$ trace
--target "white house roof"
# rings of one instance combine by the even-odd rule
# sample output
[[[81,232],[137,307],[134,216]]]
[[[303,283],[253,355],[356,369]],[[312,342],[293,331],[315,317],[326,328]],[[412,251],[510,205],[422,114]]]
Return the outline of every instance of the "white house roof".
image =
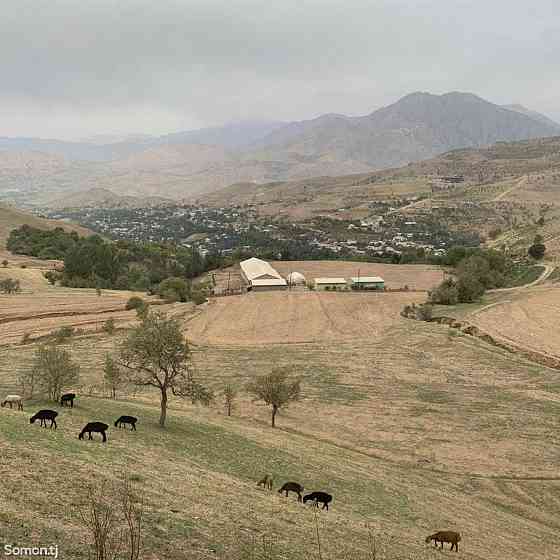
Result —
[[[251,281],[251,286],[287,286],[287,281],[282,278],[276,278],[272,279],[256,279]]]
[[[262,278],[274,278],[281,279],[280,274],[266,261],[254,257],[240,262],[240,266],[247,279],[252,282],[257,279]]]
[[[345,284],[347,283],[345,279],[343,278],[334,278],[322,277],[320,278],[315,278],[315,283],[318,284]]]
[[[359,276],[361,277],[354,277],[350,280],[354,283],[383,283],[384,279],[380,277],[372,276],[374,277]]]

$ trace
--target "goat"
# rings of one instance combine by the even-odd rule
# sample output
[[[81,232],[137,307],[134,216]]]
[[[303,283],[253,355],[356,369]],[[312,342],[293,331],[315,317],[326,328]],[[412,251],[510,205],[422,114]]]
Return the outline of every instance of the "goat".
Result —
[[[114,426],[117,427],[121,427],[125,424],[129,424],[131,426],[131,430],[137,431],[135,425],[137,421],[136,417],[126,415],[122,415],[115,421]]]
[[[271,475],[267,474],[257,483],[257,487],[262,485],[265,489],[272,490],[273,486],[273,478]]]
[[[50,427],[51,428],[57,429],[57,424],[55,419],[58,415],[58,412],[51,410],[45,409],[39,411],[34,415],[30,419],[30,423],[33,424],[36,420],[40,420],[40,426],[47,428],[46,423],[48,419],[51,422]]]
[[[93,439],[92,432],[101,433],[103,438],[103,443],[107,441],[106,433],[105,433],[109,426],[106,424],[99,422],[88,422],[85,426],[80,433],[78,437],[80,440],[83,439],[85,433],[88,433],[89,439]]]
[[[303,497],[303,501],[304,505],[307,501],[311,500],[315,502],[315,506],[319,508],[319,503],[323,504],[322,510],[323,509],[329,510],[329,503],[332,502],[333,497],[329,494],[324,492],[313,492],[308,494]]]
[[[11,408],[12,410],[13,404],[16,404],[18,410],[23,411],[23,399],[20,395],[12,394],[6,396],[4,401],[1,403],[1,407],[5,407],[8,403],[10,406],[10,410]]]
[[[434,541],[436,548],[439,541],[441,544],[441,548],[444,549],[444,543],[451,543],[451,550],[455,549],[456,552],[458,552],[458,544],[461,540],[461,536],[460,533],[453,531],[440,531],[426,537],[425,542],[428,543],[431,541]]]
[[[304,487],[298,483],[294,482],[287,482],[278,490],[278,494],[284,492],[287,498],[289,491],[296,493],[298,496],[298,501],[301,502],[302,500],[302,494]]]
[[[77,396],[73,393],[66,393],[61,396],[60,401],[61,406],[69,405],[72,409],[73,407],[73,402],[76,397]]]

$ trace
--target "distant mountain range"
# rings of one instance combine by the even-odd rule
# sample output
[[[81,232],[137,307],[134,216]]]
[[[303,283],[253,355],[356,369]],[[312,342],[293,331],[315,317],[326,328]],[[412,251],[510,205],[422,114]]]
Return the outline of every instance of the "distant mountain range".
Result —
[[[153,196],[179,199],[195,197],[240,182],[259,183],[366,172],[416,162],[457,148],[486,146],[498,141],[511,141],[560,135],[560,125],[545,116],[518,105],[498,106],[472,94],[455,92],[439,95],[418,92],[409,95],[388,106],[361,117],[327,114],[311,120],[289,123],[276,122],[241,122],[220,127],[176,133],[157,137],[108,138],[96,137],[87,142],[68,142],[27,138],[0,138],[0,196],[19,203],[23,199],[42,205],[71,193],[105,188],[120,196]]]

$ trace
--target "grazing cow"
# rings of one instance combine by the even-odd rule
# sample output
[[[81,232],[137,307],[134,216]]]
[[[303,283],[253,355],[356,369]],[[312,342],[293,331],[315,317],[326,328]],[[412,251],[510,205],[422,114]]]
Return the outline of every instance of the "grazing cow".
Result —
[[[267,474],[257,483],[257,487],[262,485],[265,489],[272,490],[273,486],[273,478],[271,475]]]
[[[74,393],[66,393],[61,396],[60,401],[61,406],[69,406],[73,409],[73,403],[76,396]]]
[[[455,549],[456,552],[458,552],[458,544],[461,540],[461,536],[460,533],[453,531],[440,531],[426,537],[425,542],[428,543],[433,540],[437,548],[438,542],[441,543],[441,548],[444,549],[444,543],[451,543],[451,550]]]
[[[88,422],[82,430],[79,435],[79,439],[83,439],[85,433],[88,433],[89,439],[93,439],[92,432],[101,433],[103,438],[103,442],[107,442],[106,431],[109,427],[107,424],[99,422]]]
[[[301,502],[302,500],[302,495],[304,487],[298,483],[294,482],[287,482],[278,490],[278,494],[284,492],[287,498],[289,491],[296,493],[298,496],[298,501]]]
[[[329,503],[332,502],[333,497],[329,494],[324,492],[313,492],[308,494],[303,497],[303,501],[304,505],[307,501],[314,501],[316,507],[319,507],[319,503],[323,504],[322,510],[323,509],[329,510]]]
[[[117,427],[124,427],[122,426],[128,424],[131,426],[131,430],[137,431],[135,425],[138,419],[136,417],[124,415],[122,416],[121,416],[115,421],[114,426]]]
[[[17,405],[17,409],[21,411],[23,411],[23,399],[20,395],[12,394],[6,396],[4,401],[1,403],[1,407],[4,407],[9,404],[10,408],[11,409],[12,409],[14,404]]]
[[[51,410],[45,409],[39,411],[34,415],[30,418],[30,423],[33,424],[36,420],[40,420],[40,426],[47,428],[47,425],[46,423],[48,419],[51,422],[50,427],[51,428],[57,429],[57,424],[55,419],[58,415],[58,412]]]

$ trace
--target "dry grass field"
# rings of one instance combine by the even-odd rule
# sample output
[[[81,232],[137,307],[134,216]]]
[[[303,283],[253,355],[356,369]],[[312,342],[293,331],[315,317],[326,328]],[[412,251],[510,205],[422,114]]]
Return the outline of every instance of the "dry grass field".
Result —
[[[163,307],[184,318],[185,332],[191,340],[194,374],[214,389],[219,398],[208,409],[171,397],[168,428],[157,428],[158,394],[147,390],[135,395],[122,393],[117,400],[88,396],[90,387],[101,387],[105,354],[115,352],[127,332],[121,328],[112,336],[95,330],[66,341],[63,345],[82,366],[76,408],[63,410],[51,403],[27,401],[25,413],[0,408],[0,533],[2,542],[59,544],[62,558],[86,560],[88,538],[78,515],[87,481],[116,480],[127,471],[147,504],[142,560],[241,560],[266,558],[253,552],[251,542],[271,541],[276,560],[318,558],[316,539],[319,532],[322,560],[369,560],[367,522],[377,541],[377,560],[424,560],[447,557],[470,560],[549,560],[560,557],[560,493],[558,417],[560,413],[559,374],[439,325],[402,319],[398,313],[404,304],[425,299],[425,293],[319,293],[295,292],[223,297],[195,310],[184,304]],[[129,294],[104,293],[100,298],[91,290],[68,290],[46,286],[34,272],[20,270],[30,292],[0,302],[0,315],[14,319],[2,325],[0,392],[18,391],[17,375],[30,367],[38,342],[23,345],[10,331],[48,319],[57,327],[64,321],[113,315],[105,309],[122,306]],[[219,391],[229,381],[242,389],[247,381],[278,366],[290,368],[303,379],[303,399],[279,414],[277,430],[269,427],[269,409],[240,392],[232,418],[225,416]],[[255,482],[267,471],[275,476],[275,490],[286,480],[298,480],[309,490],[327,490],[335,496],[331,510],[314,516],[311,508],[257,488]],[[457,529],[464,535],[458,552],[438,551],[423,542],[426,535],[440,529]],[[76,439],[82,424],[95,419],[110,424],[108,443]],[[28,424],[30,412],[46,407],[59,409],[59,428],[56,432]],[[119,414],[132,414],[140,418],[137,433],[112,428]],[[39,318],[49,310],[63,310],[64,316]],[[522,297],[538,297],[536,288]]]
[[[543,286],[517,292],[512,294],[496,304],[469,317],[470,321],[497,338],[503,338],[523,347],[556,356],[560,355],[560,333],[558,329],[558,314],[560,310],[560,287]]]
[[[223,298],[213,299],[207,306],[187,323],[187,337],[197,343],[242,345],[314,342],[319,340],[332,341],[378,337],[399,320],[399,313],[405,305],[413,301],[419,303],[425,300],[425,294],[411,293],[345,293],[341,294],[306,291],[290,291],[286,292],[251,293]]]
[[[444,279],[444,274],[441,268],[433,266],[421,265],[396,265],[342,261],[274,261],[270,264],[284,276],[293,271],[297,271],[303,274],[308,281],[318,277],[334,277],[381,276],[385,281],[387,289],[401,289],[407,286],[412,290],[430,290]]]

